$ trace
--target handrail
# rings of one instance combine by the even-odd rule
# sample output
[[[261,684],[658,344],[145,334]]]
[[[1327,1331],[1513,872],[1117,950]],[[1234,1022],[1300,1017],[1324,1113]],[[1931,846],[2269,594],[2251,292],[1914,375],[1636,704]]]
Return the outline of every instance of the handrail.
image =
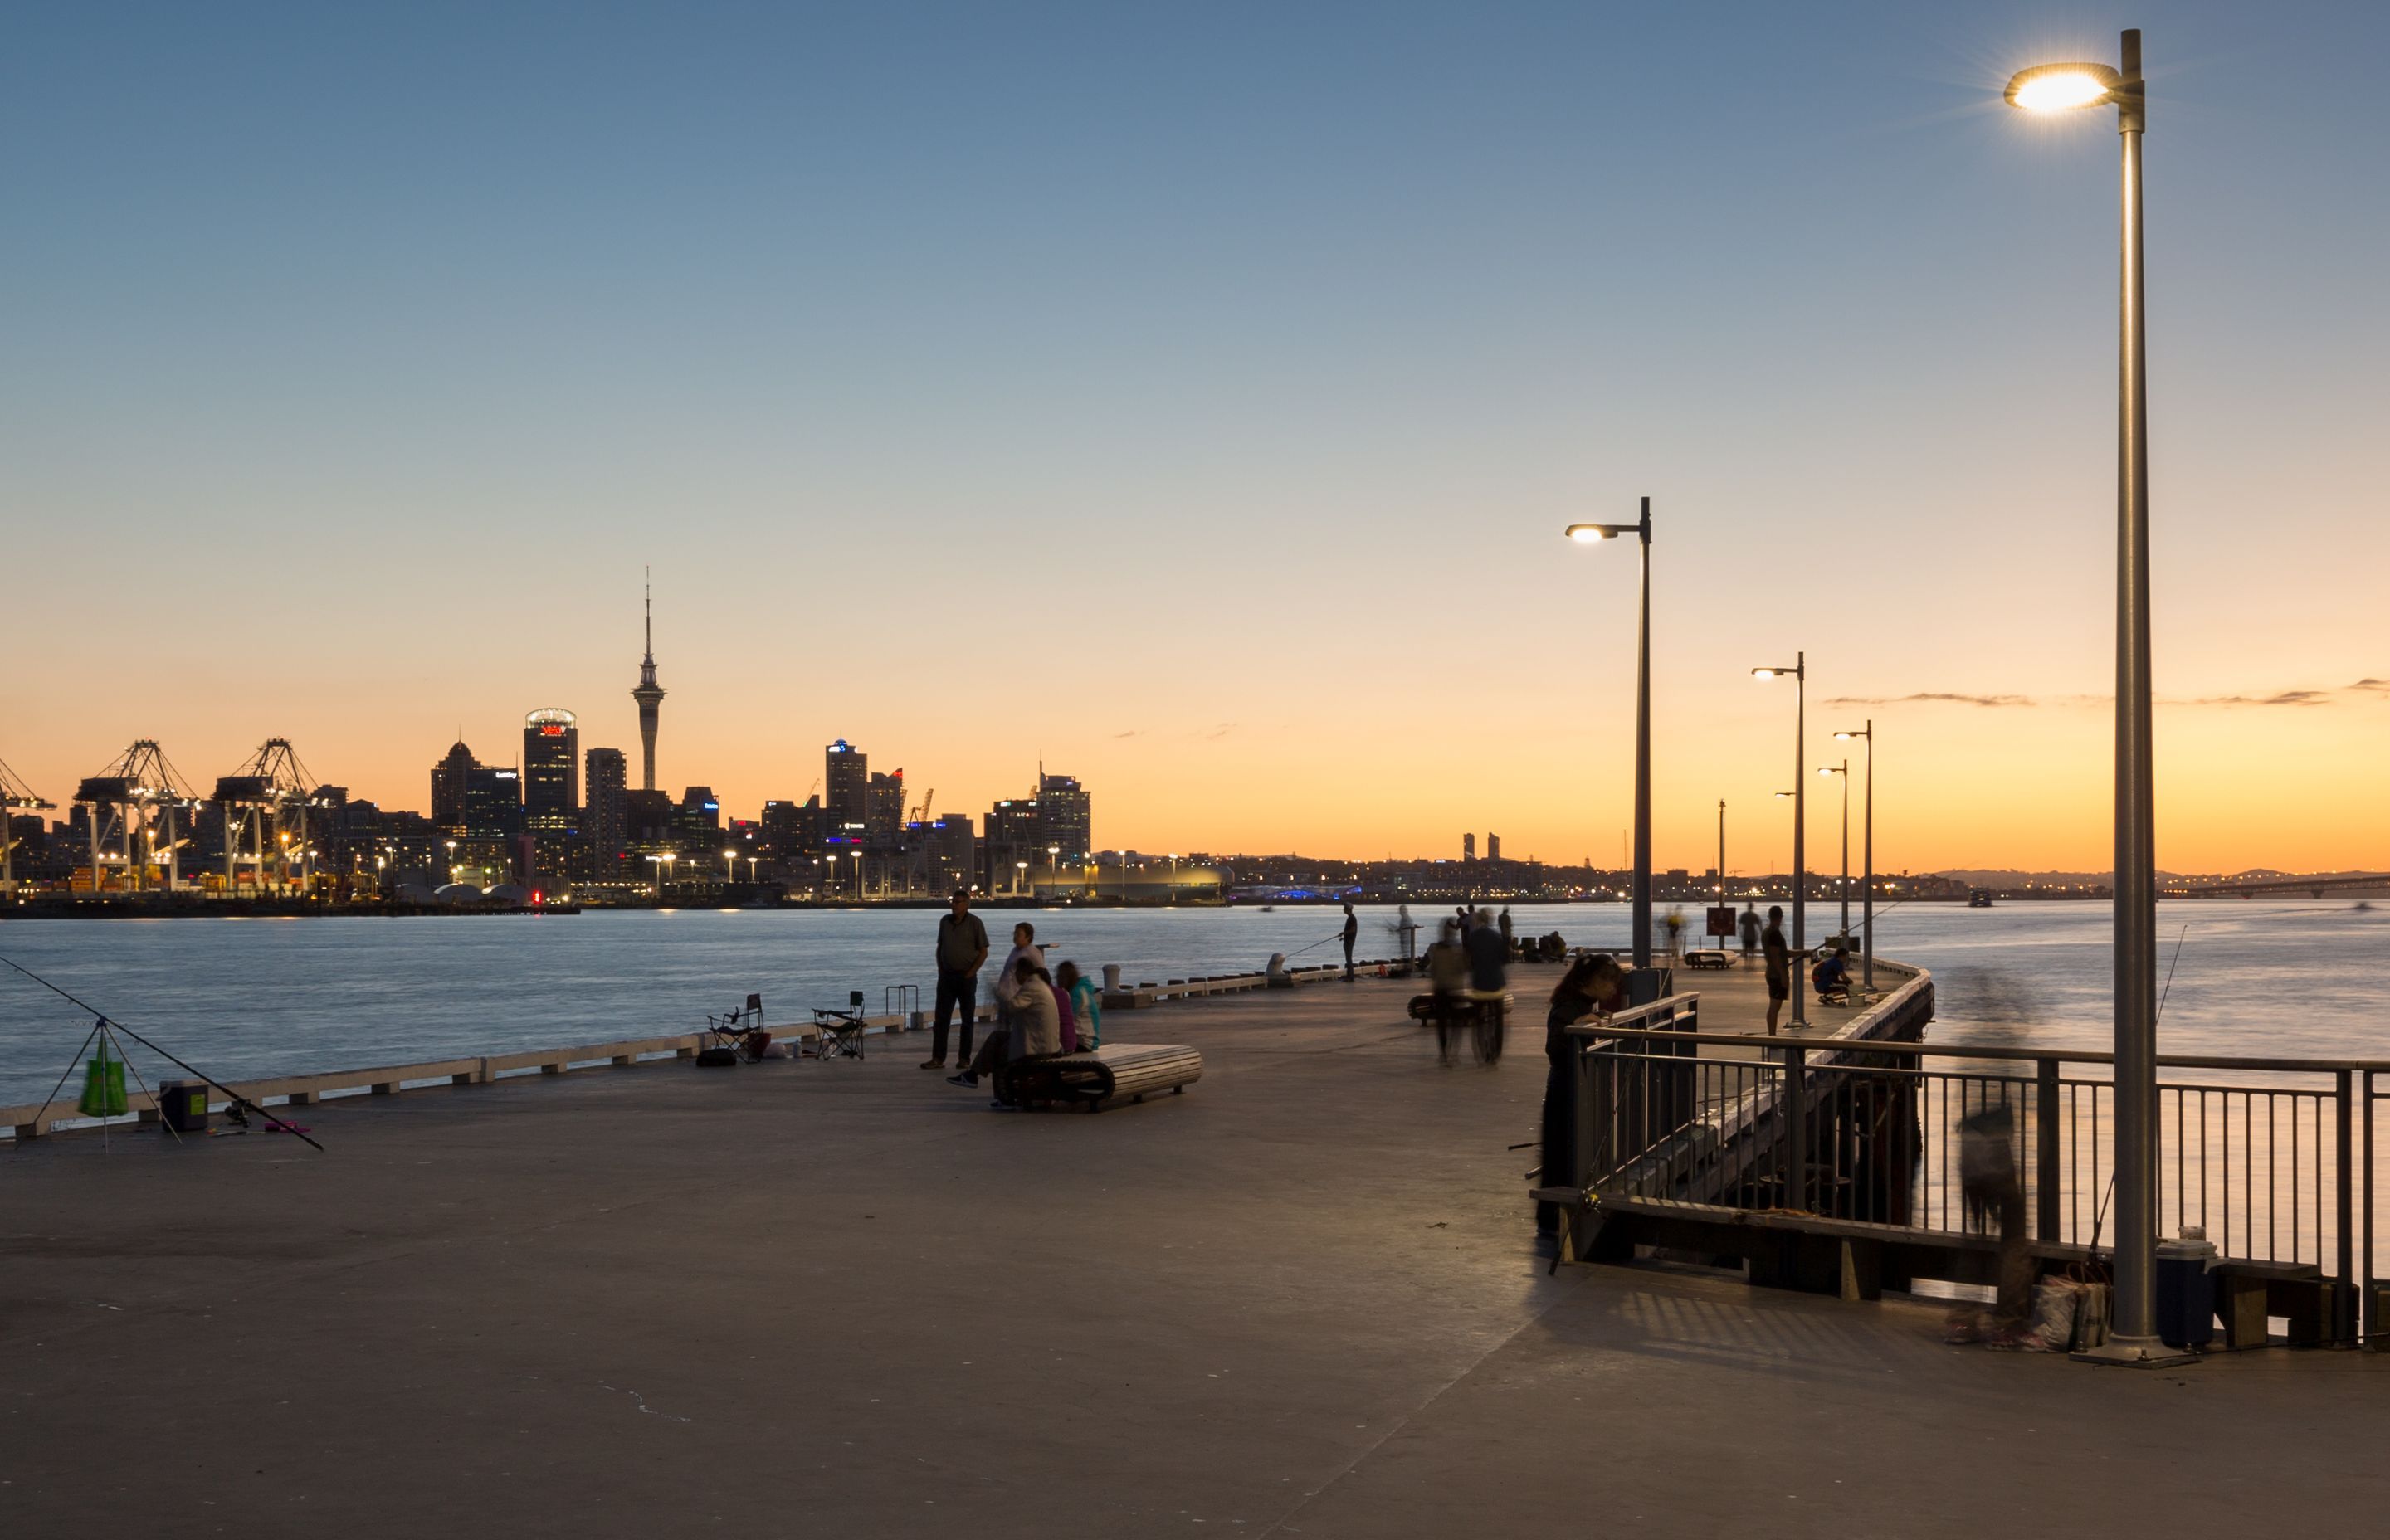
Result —
[[[1767,1049],[1796,1047],[1837,1053],[1905,1053],[1924,1056],[2026,1062],[2114,1063],[2114,1052],[2098,1050],[2035,1049],[1828,1037],[1713,1033],[1619,1027],[1609,1023],[1577,1023],[1564,1029],[1570,1035],[1591,1040],[1622,1037]],[[2332,1072],[2343,1071],[2390,1074],[2390,1060],[2272,1059],[2208,1055],[2159,1054],[2155,1064],[2178,1068],[2235,1069],[2281,1072]]]

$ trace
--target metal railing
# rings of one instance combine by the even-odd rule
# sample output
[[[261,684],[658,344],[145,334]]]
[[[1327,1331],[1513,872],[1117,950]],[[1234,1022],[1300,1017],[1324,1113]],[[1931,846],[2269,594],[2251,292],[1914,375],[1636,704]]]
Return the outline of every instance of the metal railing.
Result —
[[[1599,1196],[1669,1200],[1798,1213],[1956,1234],[1996,1233],[1998,1215],[1970,1210],[1962,1175],[1969,1136],[1960,1123],[1992,1107],[2002,1109],[2036,1241],[2104,1250],[2114,1238],[2112,1055],[2101,1052],[1701,1033],[1697,996],[1680,995],[1576,1029],[1577,1186]],[[2159,1055],[2159,1234],[2199,1226],[2225,1257],[2315,1269],[2339,1283],[2367,1285],[2384,1275],[2375,1119],[2390,1061]]]

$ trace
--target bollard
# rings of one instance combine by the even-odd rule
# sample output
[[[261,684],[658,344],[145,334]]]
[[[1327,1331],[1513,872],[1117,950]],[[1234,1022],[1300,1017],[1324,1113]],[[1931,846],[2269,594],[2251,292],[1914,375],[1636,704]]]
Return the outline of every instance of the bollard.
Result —
[[[1122,966],[1118,964],[1106,964],[1102,966],[1103,986],[1107,992],[1118,992],[1121,987]]]

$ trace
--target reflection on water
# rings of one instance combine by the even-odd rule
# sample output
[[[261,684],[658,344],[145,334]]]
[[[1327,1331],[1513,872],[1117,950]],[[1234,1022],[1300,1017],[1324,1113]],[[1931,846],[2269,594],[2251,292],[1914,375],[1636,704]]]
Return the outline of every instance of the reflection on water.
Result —
[[[595,912],[576,917],[0,922],[0,949],[223,1076],[326,1070],[695,1030],[704,1016],[760,989],[773,1020],[791,1020],[859,987],[876,1010],[892,984],[930,985],[934,911]],[[2165,1051],[2390,1059],[2390,912],[2341,903],[2209,902],[2162,905],[2162,963],[2181,948],[2160,1030]],[[1949,905],[1887,905],[1879,914],[1879,951],[1934,970],[1937,984],[1936,1042],[2099,1050],[2109,1042],[2109,907],[2103,904],[2015,904],[1980,911]],[[1132,982],[1257,969],[1275,952],[1322,962],[1336,955],[1337,910],[1281,905],[1275,910],[1047,911],[1029,914],[1055,952],[1089,969],[1117,961]],[[90,1020],[13,975],[0,975],[0,1104],[39,1099],[73,1056]],[[1520,935],[1558,931],[1573,943],[1624,949],[1629,941],[1625,905],[1518,905],[1511,912]],[[1363,905],[1363,955],[1390,953],[1394,906]],[[1824,935],[1836,917],[1832,905],[1812,907],[1809,931]],[[1421,903],[1413,917],[1431,929],[1449,909]],[[985,918],[998,938],[1017,916],[991,911]]]

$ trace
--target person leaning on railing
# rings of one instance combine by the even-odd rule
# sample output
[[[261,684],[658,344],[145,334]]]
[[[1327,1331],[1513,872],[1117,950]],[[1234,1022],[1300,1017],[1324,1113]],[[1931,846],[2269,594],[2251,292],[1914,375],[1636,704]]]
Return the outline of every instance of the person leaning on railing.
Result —
[[[1559,1186],[1570,1174],[1575,1140],[1575,1109],[1571,1056],[1576,1049],[1566,1029],[1587,1018],[1606,1019],[1625,997],[1625,974],[1608,955],[1585,955],[1570,965],[1550,996],[1548,1010],[1546,1052],[1548,1065],[1540,1127],[1540,1180],[1543,1186]],[[1556,1240],[1560,1214],[1555,1204],[1538,1202],[1536,1224],[1539,1239]]]

